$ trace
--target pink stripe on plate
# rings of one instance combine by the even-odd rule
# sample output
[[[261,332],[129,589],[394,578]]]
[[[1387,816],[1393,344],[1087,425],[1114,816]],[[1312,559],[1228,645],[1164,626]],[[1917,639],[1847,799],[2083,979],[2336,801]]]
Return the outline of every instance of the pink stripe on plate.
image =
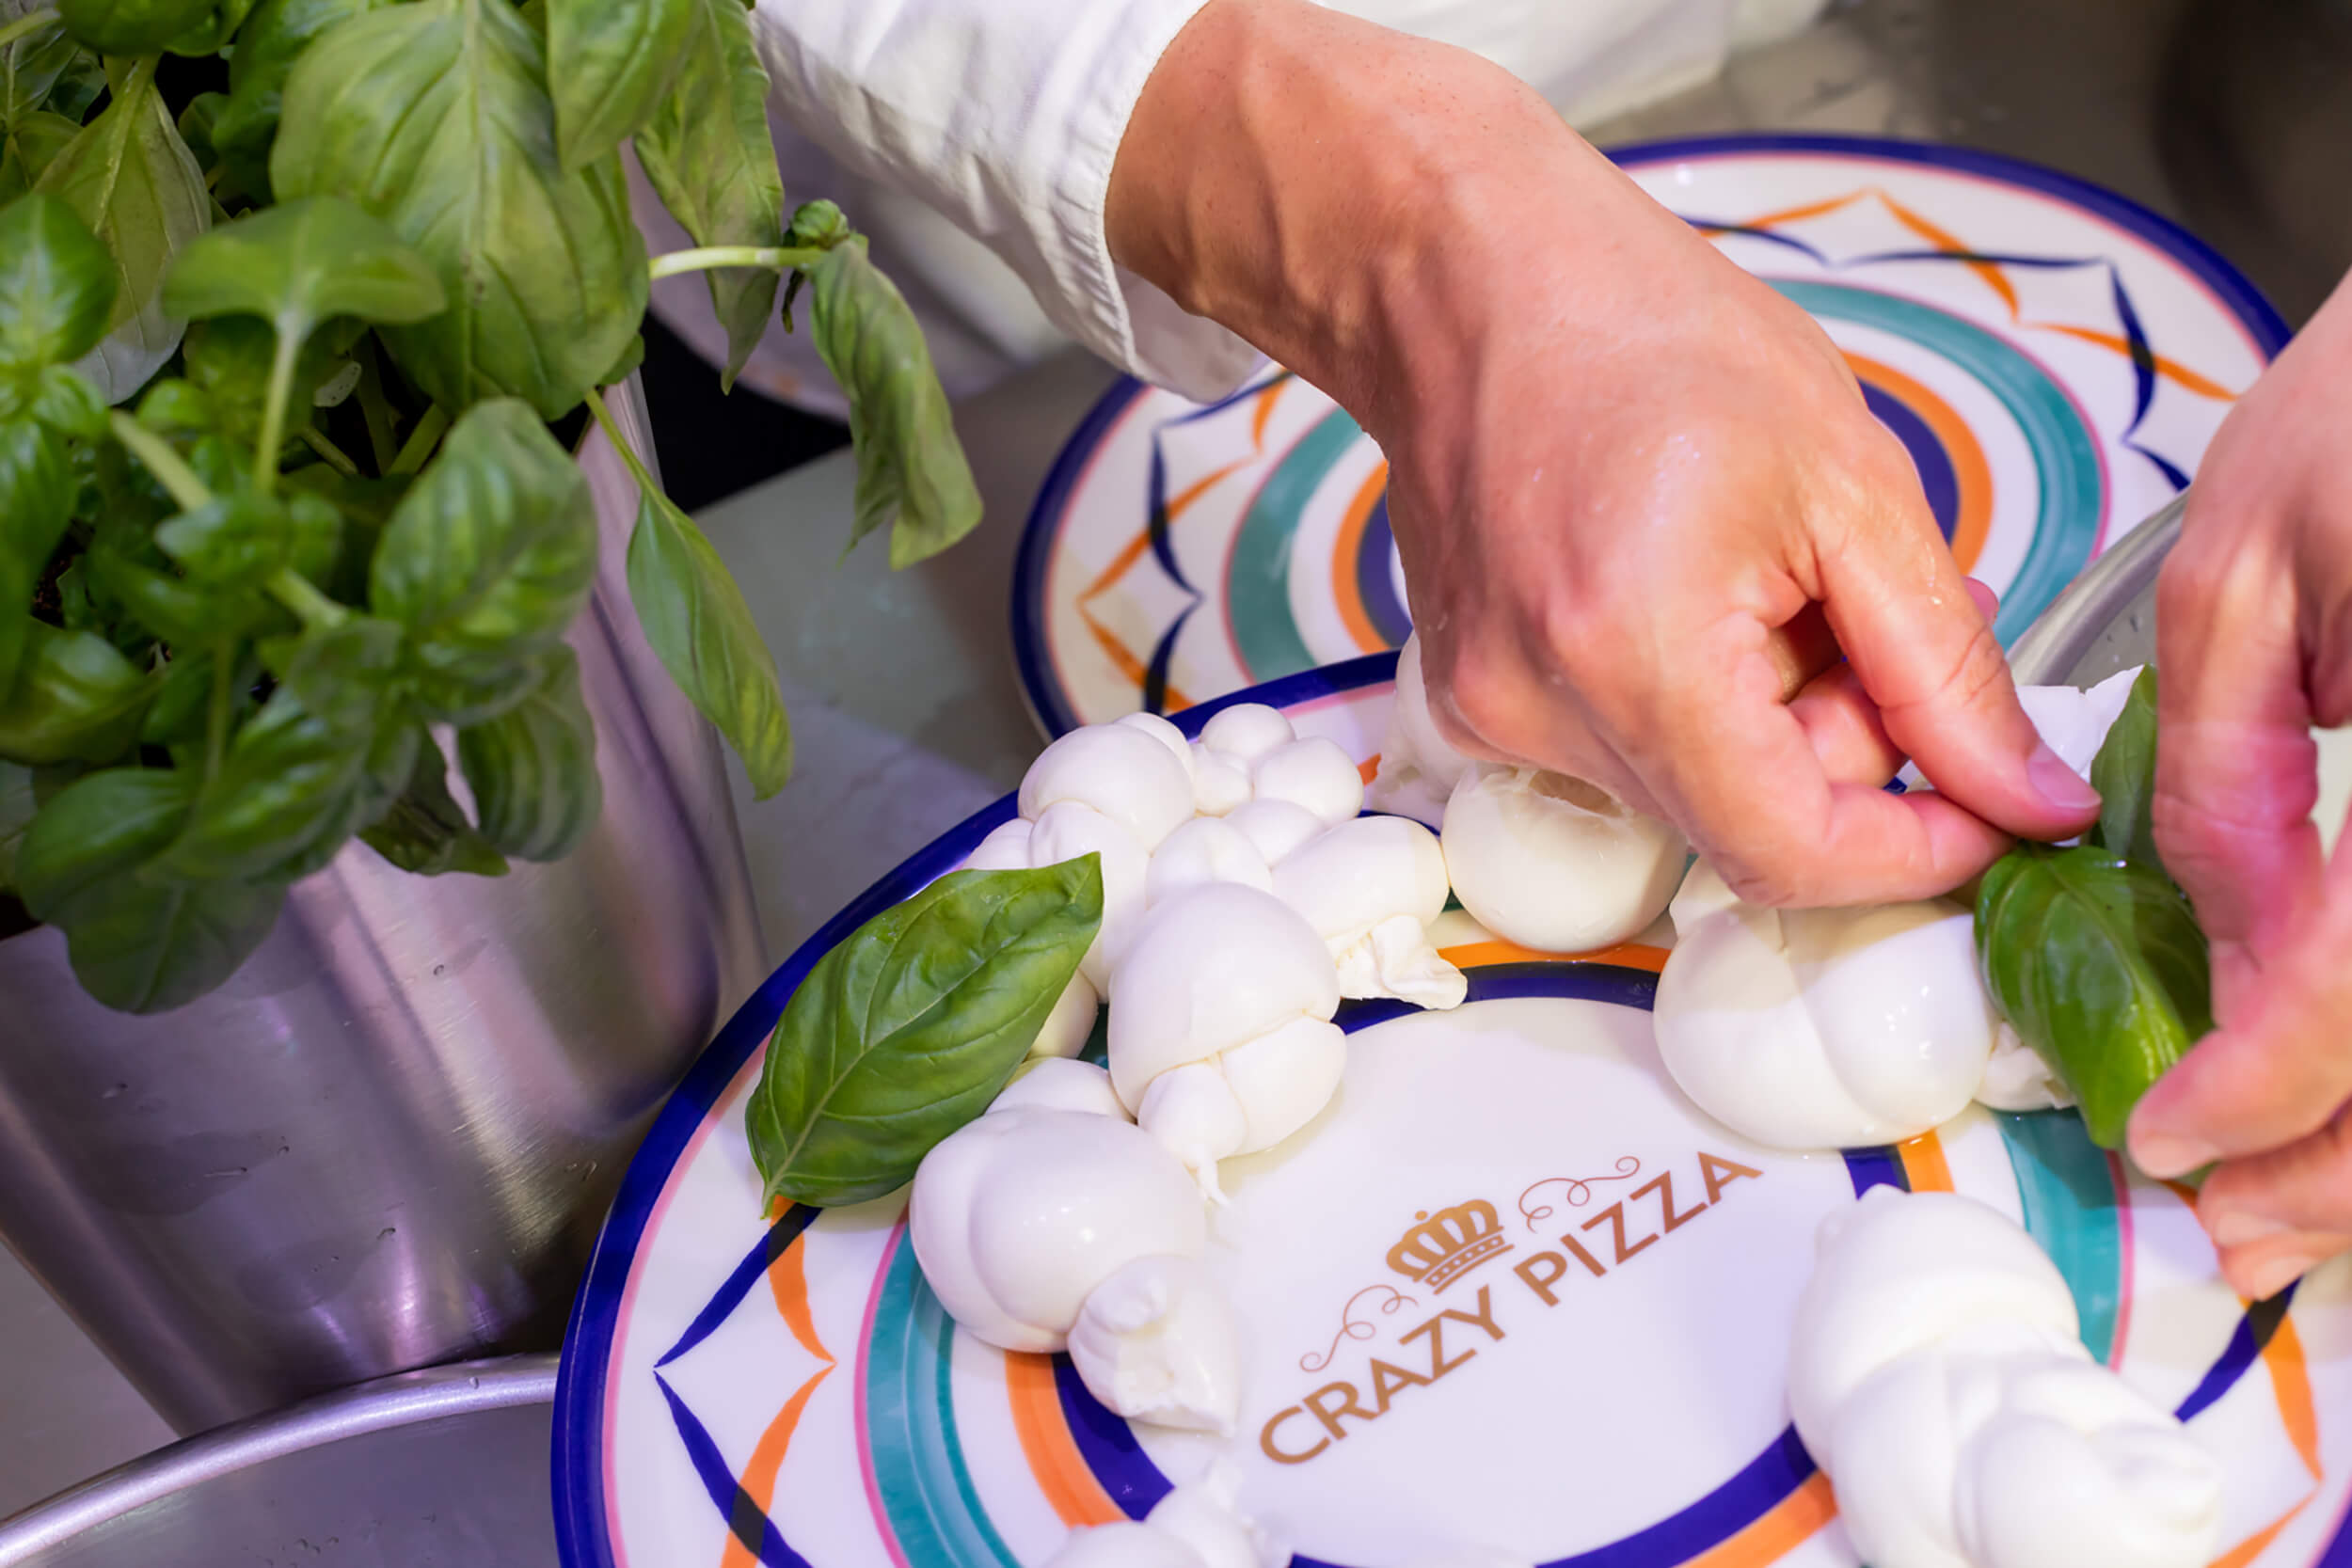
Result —
[[[880,1539],[897,1568],[912,1568],[890,1526],[872,1460],[867,1401],[867,1367],[872,1335],[876,1324],[880,1300],[898,1248],[905,1242],[906,1225],[903,1218],[893,1229],[878,1266],[864,1314],[854,1365],[855,1385],[853,1394],[854,1423],[859,1462],[866,1496]]]
[[[2127,1171],[2120,1153],[2111,1150],[2106,1154],[2116,1196],[2119,1243],[2119,1296],[2108,1366],[2121,1369],[2130,1323],[2135,1276],[2135,1226],[2132,1189]]]

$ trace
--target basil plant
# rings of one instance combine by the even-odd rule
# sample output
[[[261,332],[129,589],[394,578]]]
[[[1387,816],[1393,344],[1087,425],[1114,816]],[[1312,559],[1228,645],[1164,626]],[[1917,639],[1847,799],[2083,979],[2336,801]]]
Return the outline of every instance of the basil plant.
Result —
[[[894,565],[925,559],[971,529],[980,507],[930,361],[907,306],[831,202],[787,206],[764,114],[768,85],[739,0],[0,0],[0,937],[37,920],[61,928],[84,988],[108,1006],[143,1013],[180,1006],[216,988],[268,934],[289,887],[357,838],[409,872],[487,876],[570,852],[599,816],[593,727],[564,636],[595,580],[598,535],[588,489],[564,443],[593,418],[612,432],[642,491],[626,575],[644,632],[682,690],[726,737],[763,798],[787,781],[791,741],[772,660],[710,544],[620,443],[597,392],[635,367],[651,278],[700,269],[730,338],[729,383],[771,322],[804,296],[807,326],[848,395],[859,469],[852,542],[886,526]],[[650,259],[629,213],[624,143],[697,247]],[[453,798],[447,736],[473,803]]]

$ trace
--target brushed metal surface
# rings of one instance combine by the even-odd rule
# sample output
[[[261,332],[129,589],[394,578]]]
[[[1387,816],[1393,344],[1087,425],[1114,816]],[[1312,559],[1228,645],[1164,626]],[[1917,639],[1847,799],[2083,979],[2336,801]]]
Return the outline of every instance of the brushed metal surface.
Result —
[[[44,927],[0,942],[0,1235],[174,1428],[193,1433],[334,1387],[431,1363],[557,1344],[573,1289],[628,1154],[677,1075],[759,975],[764,956],[720,745],[644,644],[627,599],[624,555],[637,498],[617,456],[597,436],[581,450],[603,534],[598,583],[571,637],[596,731],[604,814],[582,848],[564,861],[496,878],[410,878],[357,843],[294,890],[273,935],[220,992],[170,1013],[139,1019],[104,1010],[72,983],[61,934]],[[651,450],[643,406],[631,388],[615,402],[637,444]]]
[[[2153,662],[2155,656],[2155,588],[2161,565],[2179,536],[2186,491],[2152,515],[2086,570],[2045,610],[2010,650],[2012,672],[2020,684],[2087,686],[2125,669]]]
[[[555,1562],[547,1458],[557,1357],[540,1354],[437,1369],[381,1380],[191,1438],[130,1463],[0,1525],[0,1568],[249,1568],[261,1564],[317,1563],[324,1568],[520,1568]]]

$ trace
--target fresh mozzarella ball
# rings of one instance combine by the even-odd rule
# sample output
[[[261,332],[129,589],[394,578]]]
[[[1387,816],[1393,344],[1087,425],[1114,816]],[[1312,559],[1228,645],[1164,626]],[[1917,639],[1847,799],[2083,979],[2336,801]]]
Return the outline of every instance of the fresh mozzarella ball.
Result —
[[[1540,952],[1581,952],[1602,948],[1632,937],[1653,923],[1672,896],[1685,863],[1686,843],[1672,826],[1629,811],[1599,788],[1556,773],[1480,765],[1464,773],[1447,804],[1441,839],[1445,864],[1455,895],[1474,920],[1497,936]]]
[[[1303,1015],[1219,1055],[1217,1065],[1246,1115],[1244,1140],[1237,1152],[1248,1153],[1272,1148],[1303,1127],[1326,1106],[1339,1086],[1345,1061],[1345,1035],[1337,1024],[1320,1018]]]
[[[1185,1542],[1208,1568],[1279,1568],[1292,1560],[1290,1553],[1236,1511],[1237,1474],[1230,1459],[1219,1459],[1201,1480],[1176,1487],[1150,1511],[1147,1521],[1153,1529]]]
[[[1213,882],[1232,882],[1268,892],[1273,884],[1264,857],[1248,838],[1223,818],[1201,816],[1175,830],[1151,858],[1145,884],[1145,907],[1153,907],[1187,888]]]
[[[1073,977],[1053,1008],[1029,1050],[1031,1057],[1073,1057],[1081,1053],[1091,1036],[1100,1009],[1100,995],[1082,972]]]
[[[1248,1117],[1217,1060],[1189,1063],[1159,1073],[1144,1090],[1134,1119],[1177,1157],[1211,1200],[1222,1204],[1225,1200],[1216,1174],[1216,1163],[1242,1151],[1248,1135]]]
[[[1231,1435],[1239,1418],[1242,1369],[1239,1326],[1232,1307],[1200,1261],[1178,1255],[1136,1259],[1110,1275],[1089,1294],[1069,1337],[1069,1354],[1084,1384],[1105,1407],[1124,1418],[1168,1427]]]
[[[1393,704],[1375,777],[1366,795],[1375,809],[1411,816],[1434,826],[1441,822],[1447,800],[1472,762],[1445,740],[1428,710],[1417,632],[1409,635],[1399,653]]]
[[[1193,814],[1193,783],[1184,764],[1152,734],[1133,726],[1113,723],[1085,727],[1059,737],[1041,752],[1023,780],[1017,799],[1020,816],[1034,821],[1057,801],[1073,801],[1087,805],[1121,826],[1147,853]]]
[[[1097,933],[1082,961],[1080,974],[1100,993],[1107,993],[1109,976],[1144,911],[1149,857],[1138,842],[1115,819],[1073,800],[1049,805],[1035,821],[1030,840],[1031,863],[1042,868],[1092,853],[1099,855],[1104,907]]]
[[[1175,1157],[1143,1131],[1110,1116],[1070,1110],[1017,1108],[977,1117],[935,1146],[920,1164],[913,1188],[909,1231],[925,1277],[951,1318],[980,1340],[1009,1352],[1059,1352],[1089,1294],[1120,1267],[1137,1258],[1166,1253],[1196,1258],[1206,1243],[1205,1222],[1197,1187]]]
[[[1269,866],[1279,863],[1296,849],[1325,831],[1325,824],[1309,810],[1287,800],[1249,800],[1225,816],[1224,820],[1250,840]]]
[[[1213,883],[1184,892],[1149,912],[1117,968],[1109,1025],[1109,1066],[1122,1101],[1136,1108],[1151,1080],[1174,1068],[1209,1059],[1303,1016],[1328,1020],[1340,1000],[1334,965],[1322,940],[1297,913],[1268,893],[1231,883]]]
[[[1190,777],[1193,768],[1193,759],[1189,741],[1174,724],[1160,715],[1142,712],[1126,714],[1113,722],[1119,725],[1131,728],[1151,736],[1169,751]]]
[[[1195,810],[1203,816],[1223,816],[1250,800],[1252,788],[1247,765],[1230,754],[1213,750],[1196,741],[1192,749]]]
[[[1343,997],[1399,997],[1430,1007],[1456,1006],[1466,996],[1467,979],[1429,943],[1425,927],[1443,911],[1448,893],[1444,857],[1437,836],[1415,820],[1393,816],[1349,818],[1292,851],[1272,871],[1272,890],[1323,936],[1336,959]]]
[[[1305,808],[1328,827],[1355,818],[1362,807],[1364,785],[1359,767],[1338,743],[1323,736],[1310,736],[1281,745],[1261,756],[1252,765],[1251,780],[1254,799],[1288,800]]]
[[[1068,1110],[1112,1117],[1120,1121],[1132,1120],[1111,1085],[1107,1070],[1091,1063],[1057,1056],[1032,1056],[1024,1063],[988,1108],[990,1114],[1021,1109]]]
[[[1993,1048],[1975,1099],[1991,1108],[2005,1111],[2026,1111],[2071,1106],[2074,1103],[2073,1096],[2047,1060],[2022,1040],[2011,1026],[1995,1014]]]
[[[2019,701],[2044,742],[2074,770],[2086,778],[2106,735],[2125,707],[2141,668],[2134,666],[2085,690],[2069,686],[2019,687]]]
[[[2217,1545],[2221,1500],[2217,1465],[2174,1419],[2090,1357],[2078,1339],[2074,1303],[2059,1274],[2022,1228],[1973,1198],[1877,1188],[1823,1225],[1817,1271],[1800,1301],[1789,1370],[1790,1400],[1801,1439],[1831,1477],[1855,1551],[1877,1568],[2200,1568]]]
[[[1849,1148],[1895,1143],[1923,1132],[1962,1111],[1984,1081],[1994,1019],[1979,974],[1970,912],[1947,899],[1846,909],[1787,911],[1744,903],[1702,862],[1673,904],[1677,941],[1660,976],[1653,1017],[1661,1060],[1683,1091],[1707,1114],[1756,1142],[1790,1150]]]
[[[1074,1531],[1045,1568],[1210,1568],[1197,1551],[1176,1537],[1139,1521],[1125,1520]]]
[[[1016,816],[990,832],[975,849],[965,863],[963,869],[992,871],[1031,868],[1030,843],[1034,825],[1025,818]]]
[[[1295,739],[1295,732],[1288,719],[1276,709],[1262,704],[1240,704],[1225,708],[1210,718],[1200,733],[1200,745],[1230,756],[1247,767],[1272,751]]]

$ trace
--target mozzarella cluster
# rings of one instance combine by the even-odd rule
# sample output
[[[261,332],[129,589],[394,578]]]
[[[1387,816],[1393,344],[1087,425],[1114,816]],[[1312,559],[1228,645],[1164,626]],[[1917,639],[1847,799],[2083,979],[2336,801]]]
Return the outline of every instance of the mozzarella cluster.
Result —
[[[1882,1186],[1823,1222],[1816,1271],[1800,1301],[1788,1379],[1795,1424],[1803,1443],[1832,1479],[1844,1525],[1860,1558],[1877,1568],[2198,1568],[2215,1557],[2221,1519],[2218,1466],[2173,1417],[2147,1401],[2083,1349],[2073,1298],[2056,1267],[2021,1227],[1976,1199],[1942,1193],[1906,1195]]]

